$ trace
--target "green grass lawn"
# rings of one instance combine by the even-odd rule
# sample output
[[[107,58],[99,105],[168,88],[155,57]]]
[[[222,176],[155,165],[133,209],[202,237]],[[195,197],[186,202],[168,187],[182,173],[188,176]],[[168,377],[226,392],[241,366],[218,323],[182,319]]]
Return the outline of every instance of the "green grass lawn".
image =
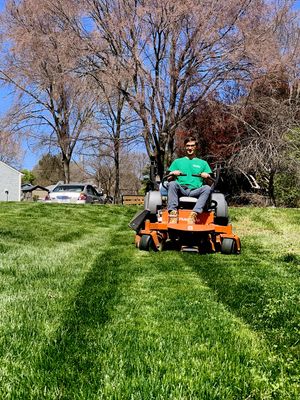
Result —
[[[242,241],[242,254],[238,256],[217,254],[201,255],[168,251],[159,253],[138,251],[134,245],[134,233],[126,226],[137,208],[120,206],[71,206],[63,205],[0,203],[0,399],[126,399],[130,400],[169,399],[179,400],[188,399],[299,399],[300,339],[300,210],[240,208],[230,210],[233,224]]]

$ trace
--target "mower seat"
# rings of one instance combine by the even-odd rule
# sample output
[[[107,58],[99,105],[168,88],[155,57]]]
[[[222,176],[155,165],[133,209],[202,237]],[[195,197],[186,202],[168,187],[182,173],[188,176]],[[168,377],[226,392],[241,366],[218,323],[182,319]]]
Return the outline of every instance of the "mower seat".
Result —
[[[193,209],[197,201],[197,198],[193,197],[185,196],[183,196],[179,198],[179,208],[188,209]]]
[[[229,218],[228,215],[228,208],[227,203],[225,197],[222,193],[216,192],[212,192],[210,195],[206,205],[204,211],[214,211],[215,217],[215,223],[217,224],[227,226]],[[162,209],[163,203],[166,199],[159,190],[157,191],[152,191],[148,192],[145,196],[144,203],[144,209],[149,211],[149,220],[155,220],[158,210]],[[187,196],[183,196],[179,198],[179,209],[185,209],[192,210],[194,206],[197,201],[197,198]]]
[[[218,206],[218,202],[220,203],[220,207],[222,207],[225,200],[223,195],[221,194],[211,193],[207,201],[205,206],[204,211],[216,210],[217,206]],[[184,209],[190,209],[192,210],[198,199],[194,197],[183,196],[179,198],[179,208]],[[224,214],[224,211],[227,217],[227,209],[222,211]]]

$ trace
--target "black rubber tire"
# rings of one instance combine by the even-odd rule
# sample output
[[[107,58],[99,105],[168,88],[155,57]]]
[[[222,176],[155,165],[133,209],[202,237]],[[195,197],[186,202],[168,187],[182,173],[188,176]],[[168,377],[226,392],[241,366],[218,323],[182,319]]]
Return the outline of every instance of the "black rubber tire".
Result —
[[[214,222],[216,225],[227,226],[228,224],[229,219],[228,214],[228,206],[225,197],[222,193],[212,193],[211,198],[211,199],[216,205],[215,215]]]
[[[150,191],[145,195],[144,202],[144,209],[148,210],[150,211],[150,215],[152,215],[156,216],[158,209],[161,208],[162,204],[162,202],[161,195],[159,191]]]
[[[231,238],[225,238],[222,240],[221,247],[221,252],[224,254],[235,254],[237,253],[236,244],[235,240]]]
[[[149,235],[142,235],[139,244],[139,249],[143,251],[150,251],[150,250],[153,246],[153,241],[151,236]]]

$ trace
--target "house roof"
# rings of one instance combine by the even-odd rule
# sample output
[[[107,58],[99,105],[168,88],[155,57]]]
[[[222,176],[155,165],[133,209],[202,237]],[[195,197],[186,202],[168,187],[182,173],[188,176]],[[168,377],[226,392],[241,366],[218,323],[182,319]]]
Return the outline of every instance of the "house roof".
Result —
[[[30,183],[26,183],[28,182],[21,184],[21,190],[25,190],[33,187],[34,186]]]
[[[27,185],[22,185],[21,191],[22,190],[24,192],[31,192],[35,190],[39,189],[49,192],[49,191],[50,190],[45,187],[38,185],[33,185],[25,184]]]
[[[0,167],[1,165],[6,167],[20,174],[20,175],[24,175],[23,173],[12,167],[6,163],[2,161],[0,161]]]

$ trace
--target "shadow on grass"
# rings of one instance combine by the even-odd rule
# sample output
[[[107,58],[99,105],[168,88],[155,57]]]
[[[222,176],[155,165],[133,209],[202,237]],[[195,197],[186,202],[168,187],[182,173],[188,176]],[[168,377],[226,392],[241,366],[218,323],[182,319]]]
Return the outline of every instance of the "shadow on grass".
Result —
[[[65,311],[65,317],[54,337],[43,351],[38,362],[35,367],[36,375],[40,377],[38,387],[39,394],[43,392],[46,398],[86,398],[88,392],[95,394],[99,388],[99,376],[101,372],[101,360],[98,355],[112,351],[113,340],[101,340],[106,335],[104,326],[111,321],[114,307],[119,303],[120,293],[119,286],[125,279],[130,283],[131,278],[127,272],[125,277],[122,269],[124,265],[128,265],[130,261],[130,252],[122,251],[122,241],[126,247],[128,233],[116,231],[113,235],[113,243],[108,244],[97,258],[72,302]],[[85,394],[73,395],[81,388]]]
[[[184,259],[189,258],[188,262],[199,275],[204,282],[213,290],[217,298],[221,302],[236,316],[243,320],[246,324],[265,338],[273,352],[283,361],[291,379],[298,379],[299,357],[299,328],[300,324],[299,311],[299,294],[300,284],[299,279],[298,256],[288,254],[280,257],[263,250],[257,242],[251,240],[247,245],[247,249],[239,256],[234,255],[228,256],[220,254],[214,254],[201,256],[189,255],[182,255]],[[296,274],[298,279],[294,278]]]

